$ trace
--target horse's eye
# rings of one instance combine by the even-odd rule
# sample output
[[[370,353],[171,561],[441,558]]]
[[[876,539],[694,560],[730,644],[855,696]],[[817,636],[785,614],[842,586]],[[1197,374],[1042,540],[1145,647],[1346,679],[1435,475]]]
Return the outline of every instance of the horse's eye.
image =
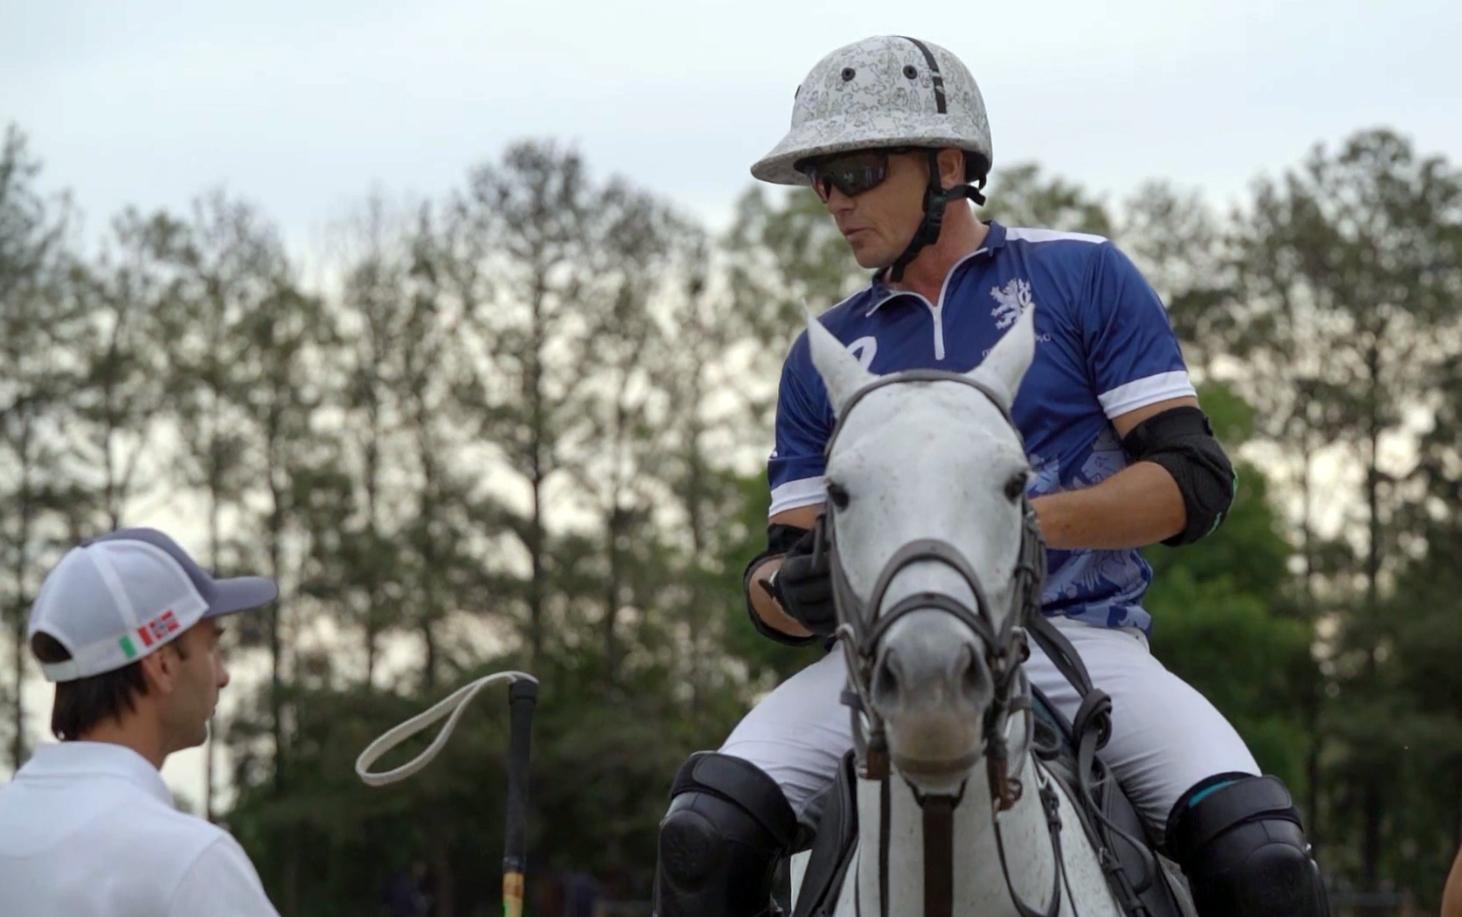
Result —
[[[850,496],[846,489],[836,482],[829,481],[826,487],[827,493],[829,498],[837,509],[846,509],[850,500]]]
[[[1015,501],[1019,499],[1025,492],[1028,481],[1029,475],[1028,471],[1023,470],[1013,475],[1006,483],[1005,488],[1005,493],[1008,499]]]

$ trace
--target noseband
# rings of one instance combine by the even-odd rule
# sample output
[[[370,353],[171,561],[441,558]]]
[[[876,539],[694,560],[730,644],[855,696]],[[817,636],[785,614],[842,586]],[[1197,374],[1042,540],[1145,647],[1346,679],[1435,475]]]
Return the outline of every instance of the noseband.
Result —
[[[1009,609],[998,624],[978,575],[957,547],[940,539],[918,539],[902,546],[883,567],[866,602],[853,591],[836,545],[836,502],[822,518],[820,542],[814,550],[831,550],[832,583],[839,626],[837,634],[847,658],[850,688],[843,700],[852,708],[853,732],[860,771],[867,779],[882,779],[888,776],[889,760],[884,724],[871,704],[871,682],[879,644],[896,621],[916,610],[938,609],[954,616],[985,643],[985,660],[993,676],[994,696],[981,725],[992,795],[999,810],[1009,809],[1021,796],[1020,780],[1010,775],[1007,735],[1011,715],[1018,712],[1029,713],[1030,701],[1026,692],[1015,690],[1020,677],[1020,665],[1030,656],[1025,623],[1040,612],[1040,590],[1045,572],[1045,550],[1029,500],[1021,494],[1022,536]],[[894,578],[910,565],[927,561],[937,562],[955,571],[966,583],[975,599],[974,607],[949,594],[925,591],[907,596],[880,615],[885,596]],[[1009,411],[990,388],[968,375],[934,370],[916,370],[878,378],[854,393],[844,406],[824,454],[829,457],[853,407],[874,390],[902,382],[958,382],[980,391],[1016,430]]]

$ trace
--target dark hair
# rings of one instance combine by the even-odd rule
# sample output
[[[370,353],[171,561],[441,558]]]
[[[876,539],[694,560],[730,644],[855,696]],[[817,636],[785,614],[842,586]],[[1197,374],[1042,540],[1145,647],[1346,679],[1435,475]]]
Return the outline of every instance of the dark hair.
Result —
[[[147,694],[147,687],[139,662],[135,661],[121,668],[96,675],[57,683],[51,721],[51,731],[56,738],[63,741],[76,740],[101,721],[108,719],[120,719],[122,715],[135,709],[135,696]],[[58,641],[42,631],[34,635],[31,642],[32,653],[43,663],[67,662],[72,656]]]

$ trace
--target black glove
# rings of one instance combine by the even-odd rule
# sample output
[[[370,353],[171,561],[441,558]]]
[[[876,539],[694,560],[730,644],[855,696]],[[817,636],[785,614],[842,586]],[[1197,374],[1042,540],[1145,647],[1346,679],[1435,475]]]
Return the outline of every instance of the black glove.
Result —
[[[788,614],[814,634],[824,636],[832,634],[838,627],[831,578],[831,555],[821,533],[822,522],[820,518],[815,527],[804,534],[790,547],[777,573],[770,580],[762,579],[758,584],[778,601]]]

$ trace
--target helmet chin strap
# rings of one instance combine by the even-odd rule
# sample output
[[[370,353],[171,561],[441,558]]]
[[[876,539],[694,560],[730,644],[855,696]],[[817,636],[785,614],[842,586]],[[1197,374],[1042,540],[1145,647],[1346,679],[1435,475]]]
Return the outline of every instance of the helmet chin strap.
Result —
[[[976,184],[961,184],[949,189],[944,189],[940,179],[938,163],[938,150],[932,149],[928,151],[929,179],[923,198],[923,217],[908,246],[889,268],[889,281],[901,282],[906,267],[913,262],[924,247],[937,241],[941,233],[945,209],[951,201],[962,198],[972,200],[978,205],[983,205],[986,200],[981,190],[986,180],[982,176]]]

